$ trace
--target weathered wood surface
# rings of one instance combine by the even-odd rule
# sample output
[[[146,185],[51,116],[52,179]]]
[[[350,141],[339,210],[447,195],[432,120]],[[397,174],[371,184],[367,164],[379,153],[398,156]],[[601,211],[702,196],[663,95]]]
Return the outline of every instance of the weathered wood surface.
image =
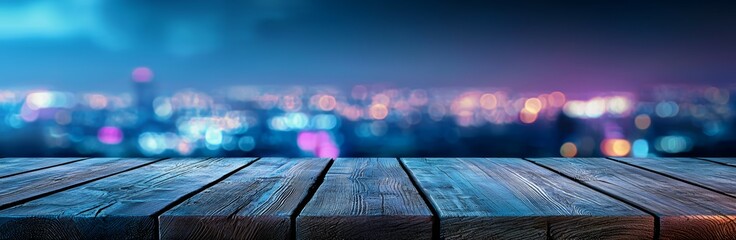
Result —
[[[94,158],[53,167],[8,177],[4,178],[0,178],[0,209],[6,208],[12,205],[47,194],[67,188],[99,179],[135,168],[153,162],[153,159],[130,159],[108,158]]]
[[[690,158],[615,158],[616,160],[624,162],[644,168],[673,177],[694,184],[735,197],[736,197],[736,168],[702,160]]]
[[[736,158],[701,158],[708,161],[711,161],[720,163],[736,167]]]
[[[440,219],[440,233],[443,238],[456,239],[583,239],[645,239],[653,237],[654,222],[652,216],[637,209],[521,159],[443,159],[439,158],[427,159],[411,158],[402,160],[432,203]]]
[[[264,158],[189,199],[160,216],[160,233],[161,239],[289,239],[292,229],[291,218],[300,203],[305,201],[310,189],[325,170],[331,159],[304,159]]]
[[[326,175],[324,181],[317,190],[315,194],[297,218],[297,239],[430,239],[432,232],[431,212],[396,158],[372,158],[370,159],[336,159]]]
[[[582,182],[601,191],[614,195],[657,215],[659,219],[659,236],[663,239],[736,239],[736,200],[731,197],[652,172],[607,159],[593,158],[556,159],[546,158],[531,160]]]
[[[428,239],[434,237],[470,239],[510,238],[521,239],[560,239],[597,238],[648,239],[654,237],[665,239],[736,239],[735,158],[677,159],[529,159],[393,159],[286,159],[280,158],[248,159],[121,159],[107,158],[77,159],[12,159],[0,159],[0,239],[155,239],[357,239]]]
[[[0,161],[0,178],[3,178],[11,176],[16,175],[47,168],[60,165],[66,164],[77,161],[83,160],[85,158],[2,158]]]
[[[245,166],[255,159],[203,159],[167,159],[127,172],[119,174],[0,211],[0,239],[155,239],[158,233],[156,215],[204,187]],[[88,171],[95,170],[92,166]]]

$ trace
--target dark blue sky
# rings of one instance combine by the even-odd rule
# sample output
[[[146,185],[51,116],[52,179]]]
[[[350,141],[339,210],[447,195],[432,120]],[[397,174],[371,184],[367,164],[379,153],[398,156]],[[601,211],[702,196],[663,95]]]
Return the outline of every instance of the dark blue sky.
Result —
[[[696,2],[643,3],[639,1],[551,2],[547,3],[508,1],[493,4],[486,1],[332,1],[261,0],[257,1],[159,1],[143,0],[109,1],[74,0],[65,1],[49,0],[23,1],[0,1],[0,88],[29,87],[47,87],[56,89],[117,91],[129,88],[128,73],[137,66],[147,66],[155,70],[157,82],[166,88],[198,87],[203,88],[245,84],[321,84],[348,85],[360,83],[389,83],[408,86],[473,86],[506,87],[522,90],[549,90],[556,89],[578,91],[632,90],[660,83],[711,84],[724,85],[735,81],[736,73],[736,7],[726,2],[702,3]]]

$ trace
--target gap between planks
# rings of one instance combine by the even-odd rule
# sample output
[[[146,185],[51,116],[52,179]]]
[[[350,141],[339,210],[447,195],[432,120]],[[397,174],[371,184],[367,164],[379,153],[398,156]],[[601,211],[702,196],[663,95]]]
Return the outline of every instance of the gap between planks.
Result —
[[[689,184],[709,190],[728,197],[735,198],[735,197],[725,192],[706,186],[702,184],[698,183],[682,178],[678,177],[651,169],[630,163],[615,159],[610,157],[606,157],[605,159],[609,160],[634,167],[650,172],[664,176],[670,178]],[[732,167],[734,167],[726,164],[722,164],[724,165]],[[693,158],[696,159],[698,158]],[[702,159],[697,159],[700,160]]]
[[[600,193],[613,198],[623,203],[631,206],[650,215],[654,218],[654,235],[653,239],[660,239],[660,218],[653,212],[648,210],[642,206],[633,202],[612,194],[610,194],[603,190],[579,180],[565,174],[556,170],[536,162],[527,158],[520,158],[529,162],[560,175],[577,183],[581,185],[589,188]]]
[[[116,172],[87,180],[74,184],[54,190],[30,197],[5,204],[0,206],[0,210],[6,209],[39,199],[61,192],[81,186],[109,177],[119,174],[124,173],[159,162],[169,158],[160,158],[141,165],[129,168],[122,171]],[[61,164],[57,166],[65,165],[66,164]]]
[[[252,161],[251,161],[236,169],[207,184],[196,190],[184,195],[181,197],[170,203],[163,208],[153,214],[152,217],[155,218],[154,224],[154,228],[157,232],[160,228],[159,216],[190,198],[199,193],[209,188],[222,181],[245,168],[251,165],[262,158],[259,157]],[[159,232],[154,235],[156,239],[160,239]]]
[[[725,162],[715,161],[708,158],[702,157],[694,157],[694,159],[702,160],[705,161],[714,163],[731,167],[736,167],[736,165],[733,165]]]
[[[635,203],[605,192],[595,187],[564,174],[551,168],[526,158],[521,158],[524,160],[560,175],[584,186],[636,208],[654,217],[654,237],[658,240],[660,232],[659,230],[660,224],[659,217]],[[439,216],[434,205],[427,196],[425,191],[418,184],[414,175],[409,172],[407,167],[401,158],[395,158],[399,163],[405,174],[409,177],[410,181],[421,197],[431,212],[432,216],[432,239],[439,239]],[[299,204],[293,213],[290,217],[292,227],[290,235],[290,239],[295,239],[295,219],[312,199],[314,195],[324,181],[325,177],[335,160],[331,158],[327,165],[319,175],[315,183],[310,187],[307,195]],[[178,205],[182,202],[220,182],[234,174],[251,165],[262,158],[255,158],[257,159],[226,174],[212,182],[188,194],[181,197],[168,205],[154,215],[156,218],[163,213]],[[3,209],[19,204],[77,187],[105,178],[140,168],[167,159],[163,158],[129,169],[92,179],[64,188],[27,199],[9,204],[0,208]],[[631,166],[703,188],[732,197],[734,197],[723,193],[683,179],[628,163],[614,159],[606,158],[608,160]],[[88,159],[89,158],[85,158],[37,169],[30,170],[25,172],[32,172],[51,167],[63,165]],[[731,165],[698,158],[698,159],[732,167]]]
[[[85,160],[91,159],[90,157],[87,157],[83,158],[73,158],[74,160],[69,161],[56,164],[38,168],[22,171],[2,176],[0,176],[0,178],[5,178],[14,176],[27,173],[33,172],[50,168],[60,166],[77,162]]]
[[[415,189],[416,189],[430,211],[432,216],[431,215],[432,223],[432,240],[440,240],[440,218],[435,206],[430,200],[425,191],[419,185],[417,180],[414,175],[411,174],[408,168],[405,164],[401,159],[402,158],[397,158],[397,160],[405,173],[406,173]]]
[[[296,222],[297,218],[301,213],[306,206],[311,200],[314,196],[316,192],[322,184],[328,172],[332,166],[335,160],[334,158],[330,158],[330,159],[326,166],[323,170],[318,176],[314,183],[309,189],[306,196],[302,200],[297,206],[294,211],[290,217],[290,224],[289,239],[296,240]]]

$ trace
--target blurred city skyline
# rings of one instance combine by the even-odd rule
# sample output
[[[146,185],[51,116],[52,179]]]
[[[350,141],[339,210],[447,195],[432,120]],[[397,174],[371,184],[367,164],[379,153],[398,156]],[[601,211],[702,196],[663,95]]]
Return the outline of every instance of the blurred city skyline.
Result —
[[[726,156],[734,154],[731,146],[736,142],[734,88],[662,86],[638,92],[605,92],[576,96],[557,91],[536,93],[487,88],[403,88],[357,85],[347,89],[327,86],[251,87],[228,87],[212,92],[190,88],[162,94],[153,81],[155,74],[150,68],[140,67],[130,72],[132,93],[110,94],[97,92],[79,93],[43,90],[22,91],[0,90],[0,134],[0,156],[283,156],[353,157],[388,156],[518,156],[531,157],[555,156],[574,157],[610,156],[656,157],[661,156]]]
[[[130,70],[143,66],[154,69],[156,85],[163,91],[190,88],[211,90],[234,85],[309,85],[318,84],[348,88],[354,85],[389,84],[402,87],[497,87],[528,91],[547,91],[560,90],[569,92],[610,91],[635,91],[664,84],[731,86],[736,76],[736,17],[733,4],[726,2],[695,2],[645,3],[636,1],[491,3],[479,1],[444,1],[414,2],[374,1],[366,2],[318,1],[307,3],[295,1],[175,1],[109,1],[75,0],[65,1],[38,0],[34,1],[2,1],[0,9],[0,88],[57,89],[76,92],[85,91],[121,92],[130,90]]]
[[[213,156],[295,156],[310,157],[440,156],[591,157],[725,156],[733,155],[736,138],[736,18],[736,4],[725,2],[680,1],[663,3],[636,1],[370,1],[222,0],[202,1],[0,0],[0,136],[0,156],[107,156],[126,157]]]

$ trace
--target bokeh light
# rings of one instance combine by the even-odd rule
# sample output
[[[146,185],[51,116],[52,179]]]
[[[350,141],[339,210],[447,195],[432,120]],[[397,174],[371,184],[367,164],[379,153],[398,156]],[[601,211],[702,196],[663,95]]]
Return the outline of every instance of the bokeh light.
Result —
[[[254,138],[250,136],[243,136],[245,137],[241,137],[238,141],[238,147],[241,151],[248,152],[253,150],[256,146],[256,142]]]
[[[705,89],[704,94],[706,99],[713,103],[720,104],[727,104],[731,95],[727,89],[721,89],[714,87],[709,87]]]
[[[605,99],[601,98],[594,98],[587,102],[585,108],[585,116],[589,118],[597,118],[601,116],[605,113],[606,109],[606,104]]]
[[[164,139],[161,135],[151,132],[144,132],[139,136],[138,141],[139,148],[140,148],[142,153],[147,156],[155,155],[163,153],[165,151],[166,147]]]
[[[313,132],[309,131],[305,131],[299,133],[297,137],[297,145],[302,151],[307,152],[313,154],[318,157],[339,157],[339,150],[331,135],[327,132],[323,131],[319,131]]]
[[[645,130],[649,128],[651,124],[651,117],[650,119],[649,115],[643,114],[639,114],[641,115],[637,115],[634,120],[635,121],[635,125],[638,129],[643,130]]]
[[[566,101],[566,97],[564,93],[557,91],[550,93],[548,97],[549,105],[552,107],[561,107],[565,105]]]
[[[627,156],[631,150],[631,145],[629,141],[624,139],[605,139],[601,144],[601,150],[606,156],[610,156],[617,157]]]
[[[574,157],[576,156],[578,152],[577,147],[574,143],[570,142],[565,142],[560,148],[560,152],[561,156],[566,157]]]
[[[631,104],[629,100],[625,98],[620,96],[616,96],[609,99],[608,98],[607,105],[607,109],[609,113],[616,115],[621,115],[625,114],[629,111],[630,107]]]
[[[319,103],[318,101],[319,108],[323,111],[330,111],[334,109],[335,109],[337,103],[334,97],[329,95],[324,95],[319,98]]]
[[[649,144],[647,140],[643,139],[638,139],[633,142],[632,147],[632,155],[633,157],[642,158],[647,157],[649,154]]]
[[[388,115],[388,109],[384,104],[378,103],[373,105],[372,105],[369,110],[370,116],[374,119],[378,120],[382,120],[386,118]]]
[[[672,154],[688,151],[692,146],[692,142],[690,138],[684,136],[676,135],[671,135],[658,138],[656,142],[655,148],[659,151]]]
[[[146,67],[137,67],[132,71],[131,76],[133,80],[133,81],[142,83],[146,82],[150,82],[153,78],[154,75],[152,70],[150,68]]]
[[[525,108],[523,109],[522,109],[519,115],[519,117],[520,121],[526,124],[530,124],[535,122],[537,119],[538,118],[538,114],[534,112],[531,112]]]
[[[655,110],[657,116],[664,118],[668,118],[676,116],[679,112],[679,105],[676,103],[672,101],[662,101],[657,104]]]
[[[525,101],[524,108],[527,112],[534,114],[536,114],[540,112],[542,108],[542,102],[540,99],[536,98],[530,98]]]
[[[124,136],[122,131],[120,128],[112,126],[106,126],[99,129],[97,134],[98,138],[98,139],[101,143],[113,145],[122,142]]]
[[[496,109],[497,105],[498,105],[498,101],[495,95],[488,93],[484,94],[480,97],[480,103],[481,107],[485,109],[490,110]]]

